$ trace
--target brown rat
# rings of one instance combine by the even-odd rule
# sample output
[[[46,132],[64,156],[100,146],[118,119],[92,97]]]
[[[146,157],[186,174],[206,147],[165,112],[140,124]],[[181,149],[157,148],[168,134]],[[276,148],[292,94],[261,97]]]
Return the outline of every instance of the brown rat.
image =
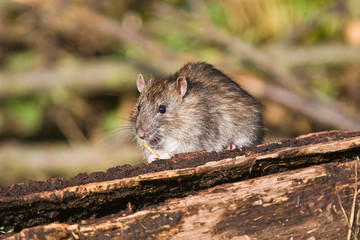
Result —
[[[151,146],[162,158],[167,158],[174,154],[201,150],[212,151],[210,150],[221,151],[225,149],[232,149],[236,146],[242,147],[260,144],[263,139],[264,130],[261,112],[261,104],[241,87],[220,71],[209,64],[203,63],[188,63],[177,72],[166,78],[157,78],[146,81],[140,73],[137,80],[137,87],[140,93],[138,100],[132,111],[131,124],[139,144],[144,142]],[[149,162],[155,158],[144,150]]]

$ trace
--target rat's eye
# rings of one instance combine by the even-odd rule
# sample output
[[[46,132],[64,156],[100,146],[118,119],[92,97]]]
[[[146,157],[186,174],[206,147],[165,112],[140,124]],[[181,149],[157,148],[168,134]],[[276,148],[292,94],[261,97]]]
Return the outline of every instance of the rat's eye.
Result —
[[[158,111],[163,114],[164,113],[166,112],[166,107],[164,105],[160,105]]]
[[[139,112],[141,108],[141,105],[138,105],[137,109],[138,109]]]

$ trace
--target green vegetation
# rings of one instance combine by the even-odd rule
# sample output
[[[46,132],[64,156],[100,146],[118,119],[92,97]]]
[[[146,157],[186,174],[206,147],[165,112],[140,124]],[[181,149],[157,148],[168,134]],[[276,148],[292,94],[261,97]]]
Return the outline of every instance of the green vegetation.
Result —
[[[6,234],[11,233],[15,230],[13,229],[11,229],[7,231],[4,231],[5,227],[3,226],[1,226],[0,229],[0,234]]]

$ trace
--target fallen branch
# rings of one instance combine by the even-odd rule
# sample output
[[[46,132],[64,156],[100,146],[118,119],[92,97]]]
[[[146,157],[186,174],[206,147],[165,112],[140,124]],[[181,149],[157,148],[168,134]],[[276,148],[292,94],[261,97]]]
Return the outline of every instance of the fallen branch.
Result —
[[[356,63],[360,62],[360,49],[353,47],[345,45],[336,44],[324,44],[316,46],[296,47],[273,46],[263,49],[263,51],[283,65],[289,68],[307,65],[328,65],[332,64],[339,65],[351,63]]]
[[[22,95],[29,95],[36,94],[40,92],[52,91],[57,89],[74,90],[79,92],[104,91],[113,91],[114,86],[126,88],[133,85],[131,81],[126,81],[129,79],[136,79],[133,77],[138,75],[138,70],[131,65],[119,62],[103,61],[101,62],[90,62],[83,64],[81,64],[77,67],[64,67],[56,69],[38,70],[21,73],[12,73],[0,72],[0,98],[10,97]]]
[[[137,211],[147,206],[161,203],[167,199],[186,196],[200,190],[210,188],[223,183],[240,181],[285,171],[285,170],[301,168],[308,166],[333,162],[344,162],[360,154],[360,132],[356,131],[338,132],[312,134],[283,142],[272,143],[259,146],[253,150],[244,152],[228,151],[221,154],[209,153],[197,153],[197,159],[191,159],[192,154],[182,154],[171,160],[162,161],[173,168],[180,161],[191,164],[195,163],[199,164],[193,168],[190,164],[187,168],[155,172],[150,168],[149,173],[131,176],[131,172],[126,173],[125,178],[117,179],[120,175],[115,174],[113,180],[101,181],[101,176],[108,179],[107,175],[98,174],[98,182],[81,183],[67,187],[63,185],[61,179],[54,179],[50,181],[51,187],[60,186],[60,188],[52,190],[41,190],[47,183],[30,182],[29,185],[23,184],[12,186],[0,195],[0,225],[10,227],[19,230],[41,224],[47,224],[58,221],[70,223],[94,217],[100,217],[124,211],[129,208],[130,201],[132,211]],[[163,163],[160,161],[156,161],[148,166],[156,167]],[[34,184],[35,192],[27,192],[25,188],[32,188]],[[205,157],[209,162],[204,165],[200,165]],[[20,192],[13,192],[13,190],[20,190]],[[230,154],[236,154],[232,158]]]
[[[360,120],[353,120],[343,114],[334,107],[335,101],[332,106],[322,104],[314,100],[308,99],[300,95],[286,89],[264,81],[262,81],[251,75],[240,75],[235,78],[243,86],[247,89],[251,89],[251,93],[259,98],[266,99],[281,105],[289,109],[300,113],[321,124],[339,129],[360,129]]]
[[[334,163],[310,167],[238,182],[219,185],[197,193],[184,198],[170,199],[163,205],[140,211],[128,216],[115,215],[111,217],[85,221],[73,224],[57,223],[25,229],[7,239],[15,239],[21,238],[32,239],[39,237],[45,237],[50,239],[67,238],[81,239],[86,238],[133,239],[229,239],[236,238],[245,239],[345,239],[348,231],[347,224],[338,204],[335,189],[341,189],[340,193],[347,209],[351,208],[351,202],[352,194],[348,195],[354,187],[354,162]],[[359,199],[356,199],[356,205],[360,203]]]

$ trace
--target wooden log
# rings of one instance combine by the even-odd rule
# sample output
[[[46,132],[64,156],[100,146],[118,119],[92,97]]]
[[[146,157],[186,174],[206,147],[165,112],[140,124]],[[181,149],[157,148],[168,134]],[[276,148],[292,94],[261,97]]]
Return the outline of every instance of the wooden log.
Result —
[[[330,163],[261,177],[233,183],[223,184],[207,189],[186,197],[168,200],[165,204],[141,211],[128,216],[115,216],[73,224],[67,224],[55,223],[26,229],[8,239],[37,239],[44,236],[49,239],[85,239],[89,238],[124,239],[283,239],[345,239],[349,233],[358,235],[359,223],[355,221],[350,229],[348,220],[352,213],[352,204],[355,198],[357,207],[360,200],[353,194],[357,192],[357,176],[358,172],[357,161],[342,163]],[[359,217],[359,210],[356,206],[355,215]]]
[[[97,234],[110,234],[110,229],[114,229],[133,240],[141,236],[154,236],[166,230],[164,238],[177,234],[184,234],[179,229],[188,231],[185,225],[176,230],[176,226],[183,222],[184,216],[187,216],[195,222],[186,224],[207,228],[206,232],[223,237],[263,232],[280,234],[282,230],[277,229],[271,220],[264,220],[259,216],[252,222],[255,232],[248,229],[242,233],[226,227],[233,221],[247,221],[248,212],[258,211],[268,219],[274,219],[266,214],[275,213],[274,221],[279,224],[286,223],[287,216],[275,211],[275,207],[267,209],[273,202],[278,207],[283,204],[287,214],[297,216],[300,222],[305,221],[308,215],[297,215],[289,210],[293,202],[300,196],[299,200],[310,201],[317,207],[316,203],[334,198],[330,191],[334,191],[333,187],[338,184],[342,188],[336,188],[346,210],[351,202],[350,183],[354,182],[351,161],[360,155],[360,131],[336,131],[334,132],[316,133],[285,141],[261,145],[256,148],[240,151],[241,155],[230,157],[228,156],[239,151],[230,151],[219,154],[213,153],[198,153],[195,162],[201,162],[201,156],[213,160],[203,165],[188,166],[187,168],[150,172],[141,175],[58,188],[54,190],[37,190],[16,195],[11,193],[12,188],[30,188],[31,184],[14,185],[5,191],[0,191],[0,225],[21,232],[14,236],[57,233],[57,228],[62,229],[64,236],[85,236],[81,229],[89,231],[89,236],[97,236]],[[240,216],[228,213],[229,219],[225,219],[226,213],[222,215],[225,225],[221,231],[206,223],[211,216],[198,214],[204,210],[200,207],[197,211],[195,206],[202,206],[221,207],[222,198],[224,207],[231,206],[231,199],[227,199],[226,194],[236,202],[254,192],[246,202],[239,203],[234,211]],[[164,209],[175,209],[170,199],[175,198],[178,204],[192,205],[183,198],[192,194],[199,197],[192,208],[167,212]],[[193,154],[183,154],[165,162],[171,165]],[[294,169],[298,169],[292,180],[284,177]],[[307,167],[313,175],[309,176],[298,174]],[[296,195],[285,195],[291,202],[287,203],[282,191],[292,192]],[[275,194],[278,188],[278,198],[267,196],[268,192]],[[211,210],[209,214],[214,211],[214,221],[218,221],[215,210]],[[301,183],[299,189],[290,181]],[[302,212],[315,210],[307,206],[308,210],[300,208]],[[145,214],[143,220],[134,217]],[[56,186],[57,178],[50,182]],[[265,194],[263,198],[255,197],[259,194]],[[282,180],[287,179],[287,183],[283,186]],[[46,183],[37,182],[39,187]],[[267,225],[274,227],[274,232],[270,229]],[[199,198],[205,199],[200,205]],[[211,194],[224,192],[218,196]],[[182,160],[193,162],[190,158]],[[315,191],[322,195],[313,195]],[[327,210],[321,205],[321,211]],[[100,218],[97,223],[93,218]],[[154,229],[146,231],[155,225]],[[157,166],[155,163],[148,166]],[[232,197],[231,192],[237,195]],[[244,190],[241,186],[247,186]],[[226,183],[231,185],[221,185]]]

